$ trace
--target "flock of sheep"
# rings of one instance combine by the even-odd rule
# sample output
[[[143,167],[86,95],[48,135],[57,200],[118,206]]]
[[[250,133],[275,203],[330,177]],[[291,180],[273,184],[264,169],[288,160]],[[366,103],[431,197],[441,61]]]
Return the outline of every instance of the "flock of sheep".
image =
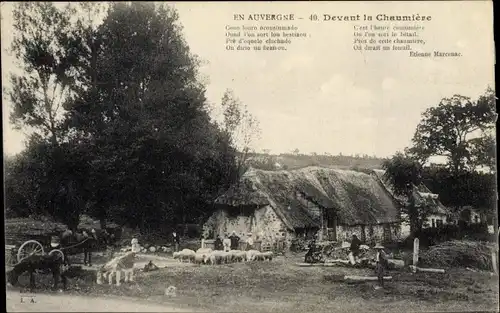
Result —
[[[208,264],[212,265],[219,264],[227,264],[236,262],[257,261],[263,261],[267,260],[271,261],[273,257],[273,252],[261,252],[257,250],[242,251],[240,250],[233,250],[227,251],[213,250],[209,248],[201,248],[195,251],[188,249],[183,249],[182,251],[173,253],[173,258],[177,259],[181,262],[187,261],[191,263],[202,264]]]

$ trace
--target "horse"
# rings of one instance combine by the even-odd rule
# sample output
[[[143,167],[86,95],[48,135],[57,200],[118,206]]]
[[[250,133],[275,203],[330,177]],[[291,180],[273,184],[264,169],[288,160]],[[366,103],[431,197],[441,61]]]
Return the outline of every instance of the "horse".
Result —
[[[30,276],[30,289],[32,292],[35,288],[35,281],[34,272],[37,270],[49,270],[53,276],[53,289],[57,289],[60,277],[62,280],[64,290],[66,290],[67,284],[67,279],[63,269],[64,261],[56,254],[51,255],[47,254],[45,255],[31,255],[15,265],[11,271],[7,273],[7,281],[13,286],[17,285],[19,276],[26,272],[28,272]]]
[[[92,229],[89,233],[86,229],[80,232],[74,232],[70,230],[63,232],[60,237],[61,249],[68,255],[79,253],[81,251],[84,255],[84,265],[92,266],[92,260],[91,262],[92,253],[97,247],[101,243],[108,244],[109,235],[107,231],[103,231],[99,232],[94,229]]]

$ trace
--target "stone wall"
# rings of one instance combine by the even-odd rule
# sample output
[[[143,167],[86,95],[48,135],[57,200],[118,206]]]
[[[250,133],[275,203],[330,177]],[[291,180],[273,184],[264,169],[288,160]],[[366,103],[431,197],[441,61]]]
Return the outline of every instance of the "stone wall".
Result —
[[[255,210],[252,215],[246,216],[241,215],[233,216],[229,215],[225,210],[218,210],[210,217],[203,227],[203,235],[210,239],[215,238],[218,234],[222,239],[226,233],[229,234],[235,231],[238,235],[245,234],[242,239],[245,240],[248,233],[252,233],[253,238],[262,242],[262,244],[272,244],[279,241],[285,241],[288,248],[295,234],[287,230],[286,226],[277,215],[272,207],[267,206]]]
[[[390,241],[399,241],[403,239],[400,225],[395,223],[393,224],[364,225],[364,233],[366,234],[362,235],[363,227],[359,225],[353,226],[349,226],[343,225],[337,226],[337,241],[346,241],[350,242],[354,234],[361,240],[368,244],[373,244],[379,242],[384,242],[384,228],[387,228],[390,232]]]

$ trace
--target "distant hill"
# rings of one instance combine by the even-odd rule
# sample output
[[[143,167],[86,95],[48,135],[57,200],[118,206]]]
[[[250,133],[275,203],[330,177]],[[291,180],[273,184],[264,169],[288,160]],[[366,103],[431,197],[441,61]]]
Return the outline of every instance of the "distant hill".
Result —
[[[287,154],[282,154],[276,155],[260,153],[252,153],[248,159],[248,164],[253,167],[259,169],[266,170],[295,169],[310,166],[318,166],[342,169],[382,169],[382,164],[385,159],[381,158],[366,156],[323,155]]]

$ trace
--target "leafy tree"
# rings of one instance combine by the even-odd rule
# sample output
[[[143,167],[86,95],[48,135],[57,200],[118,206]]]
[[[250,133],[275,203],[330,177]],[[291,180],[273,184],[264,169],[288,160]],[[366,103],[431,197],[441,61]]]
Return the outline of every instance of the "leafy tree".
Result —
[[[20,62],[21,75],[11,74],[11,87],[6,90],[13,108],[10,118],[15,126],[28,132],[27,148],[11,165],[9,177],[7,183],[10,200],[8,204],[25,214],[49,214],[73,228],[77,225],[82,205],[80,200],[84,185],[81,179],[87,175],[76,175],[86,163],[76,154],[78,147],[75,148],[65,127],[63,105],[71,93],[75,85],[75,68],[80,56],[78,50],[71,49],[76,39],[72,35],[71,15],[75,12],[69,7],[59,8],[52,3],[44,2],[15,3],[13,14],[14,39],[11,50]]]
[[[21,62],[22,75],[11,74],[11,87],[7,92],[13,105],[13,110],[10,117],[13,124],[19,129],[23,127],[30,130],[43,138],[48,138],[52,144],[57,144],[64,138],[64,131],[62,127],[62,103],[67,96],[73,83],[74,65],[78,57],[71,49],[67,49],[69,43],[74,40],[70,35],[70,18],[73,11],[68,7],[59,10],[52,2],[21,2],[14,5],[13,16],[14,39],[11,50]]]
[[[403,211],[406,213],[410,226],[411,237],[420,231],[429,213],[429,207],[416,205],[415,193],[415,186],[418,186],[422,180],[422,166],[418,161],[398,151],[392,158],[383,162],[383,167],[385,171],[384,178],[393,189],[396,196],[400,197],[404,200]]]
[[[234,172],[234,150],[224,135],[211,121],[207,111],[204,86],[198,81],[198,60],[190,52],[179,27],[177,12],[169,7],[150,3],[114,3],[109,6],[107,16],[95,32],[97,57],[94,65],[88,63],[82,66],[82,87],[72,101],[67,103],[69,126],[89,148],[92,158],[90,180],[93,187],[91,214],[102,219],[111,216],[133,226],[139,226],[143,230],[160,228],[166,223],[171,225],[199,219],[211,213],[212,208],[209,204],[222,189],[226,188],[231,181],[230,173]]]
[[[438,106],[427,109],[423,114],[422,119],[418,126],[413,139],[413,146],[408,152],[425,162],[430,156],[444,156],[448,158],[450,168],[455,175],[464,170],[474,170],[479,166],[491,166],[494,161],[494,140],[490,132],[493,128],[496,117],[495,108],[495,96],[493,89],[489,88],[477,101],[473,101],[469,98],[459,95],[442,99]]]
[[[224,94],[221,101],[221,105],[223,109],[223,119],[222,128],[229,141],[239,152],[237,164],[238,177],[246,171],[246,165],[250,151],[250,147],[253,142],[260,134],[260,130],[258,122],[254,116],[249,112],[247,106],[245,105],[237,98],[232,90],[227,89]]]

